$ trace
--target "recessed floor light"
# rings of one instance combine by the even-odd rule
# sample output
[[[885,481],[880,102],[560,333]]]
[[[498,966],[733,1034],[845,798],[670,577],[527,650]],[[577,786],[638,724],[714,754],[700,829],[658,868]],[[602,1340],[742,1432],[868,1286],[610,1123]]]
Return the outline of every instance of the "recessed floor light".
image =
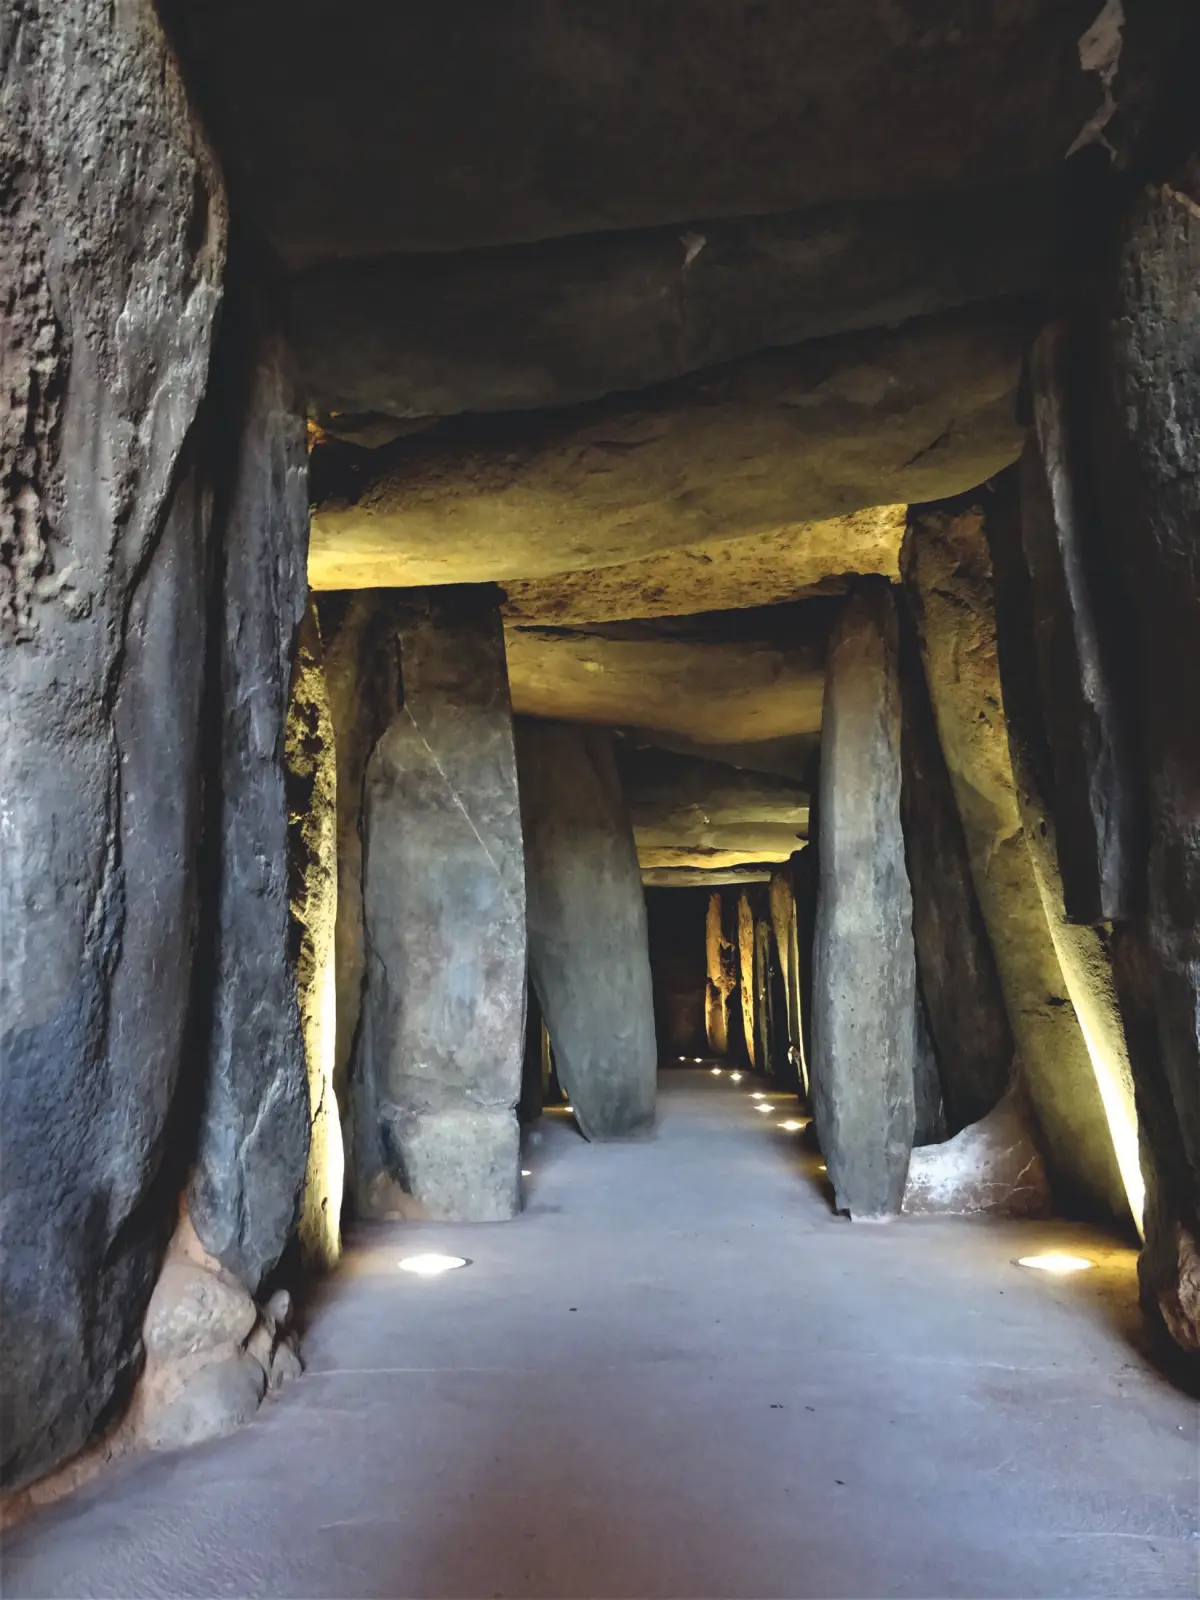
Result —
[[[772,1107],[768,1104],[764,1103],[759,1103],[754,1108],[757,1112],[768,1114],[772,1111]]]
[[[1059,1252],[1045,1252],[1045,1253],[1018,1258],[1017,1265],[1058,1275],[1065,1275],[1091,1268],[1095,1263],[1088,1258]]]
[[[731,1081],[735,1083],[741,1083],[743,1075],[737,1071],[730,1072]]]
[[[401,1270],[423,1277],[434,1277],[469,1264],[466,1258],[435,1253],[426,1253],[404,1258],[398,1263]]]
[[[692,1060],[697,1064],[702,1064],[703,1058],[697,1057]]]
[[[760,1091],[755,1091],[751,1093],[751,1098],[757,1101],[765,1099],[764,1093]]]
[[[569,1114],[573,1114],[573,1105],[568,1104],[563,1107],[564,1111]]]
[[[779,1126],[783,1131],[793,1132],[802,1131],[805,1125],[804,1122],[793,1119],[789,1119],[780,1123]]]
[[[528,1177],[532,1175],[531,1169],[521,1169],[520,1174],[523,1177]]]
[[[711,1070],[712,1075],[716,1075],[717,1076],[722,1075],[722,1069],[719,1067],[713,1067]]]

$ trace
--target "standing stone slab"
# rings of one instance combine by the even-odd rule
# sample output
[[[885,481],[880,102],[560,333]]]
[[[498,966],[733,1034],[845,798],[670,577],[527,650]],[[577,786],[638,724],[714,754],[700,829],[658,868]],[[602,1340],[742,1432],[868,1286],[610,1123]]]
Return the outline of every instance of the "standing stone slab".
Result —
[[[729,1016],[730,996],[736,987],[736,976],[733,963],[733,947],[724,932],[724,897],[720,891],[712,891],[709,896],[706,912],[705,929],[706,963],[706,1036],[709,1051],[724,1058],[729,1052]]]
[[[995,586],[985,527],[996,503],[971,500],[911,511],[901,563],[942,748],[962,823],[974,882],[1019,1053],[1020,1069],[1044,1141],[1050,1173],[1060,1196],[1073,1204],[1117,1218],[1128,1217],[1128,1206],[1089,1047],[1059,951],[1023,823],[1014,774],[998,655]]]
[[[645,903],[635,846],[608,732],[588,727],[521,719],[517,731],[529,909],[530,967],[554,1047],[558,1073],[583,1134],[593,1140],[619,1138],[647,1129],[654,1115],[657,1057]]]
[[[196,1159],[187,1202],[201,1243],[253,1293],[277,1263],[296,1226],[309,1149],[310,1105],[296,978],[289,956],[291,932],[285,741],[293,658],[307,594],[305,569],[308,521],[305,419],[284,343],[256,295],[241,291],[223,325],[219,402],[232,469],[218,508],[221,551],[215,804],[210,823],[219,836],[215,862],[211,1036]]]
[[[399,625],[409,591],[381,589],[344,593],[331,591],[318,597],[317,606],[324,649],[324,668],[336,753],[337,861],[337,909],[334,943],[336,1017],[333,1086],[341,1110],[346,1192],[357,1214],[370,1214],[374,1188],[384,1173],[375,1085],[366,1071],[361,1035],[362,1003],[366,972],[363,903],[363,812],[367,766],[379,738],[397,716],[400,697]]]
[[[901,611],[902,803],[907,867],[913,899],[913,931],[918,974],[949,1132],[953,1134],[991,1112],[1012,1082],[1015,1048],[990,942],[976,893],[963,829],[941,747],[916,638],[906,608]]]
[[[298,1231],[303,1260],[312,1268],[332,1268],[340,1253],[340,1223],[344,1174],[342,1130],[333,1079],[335,1059],[335,938],[337,887],[336,755],[318,619],[311,598],[301,629],[292,681],[286,743],[290,862],[292,959],[296,977],[308,1076],[310,1125],[308,1163]]]
[[[404,703],[374,749],[366,773],[363,873],[367,976],[364,1004],[363,1070],[375,1084],[382,1154],[388,1174],[434,1219],[488,1221],[512,1217],[518,1209],[518,1126],[514,1108],[521,1089],[526,973],[524,866],[512,722],[497,589],[483,584],[416,593],[399,626]]]
[[[755,1002],[755,974],[754,919],[748,891],[741,891],[737,901],[737,936],[740,1012],[744,1049],[750,1065],[763,1071],[765,1065],[759,1058]]]
[[[911,900],[900,815],[900,709],[895,608],[889,588],[882,584],[865,585],[848,600],[830,644],[823,713],[820,786],[819,885],[814,945],[812,1097],[816,1125],[838,1208],[856,1218],[876,1218],[900,1212],[915,1126],[914,1079],[916,979]]]
[[[1200,187],[1195,160],[1178,182],[1146,188],[1123,217],[1105,273],[1106,295],[1094,349],[1093,464],[1107,533],[1134,607],[1142,741],[1142,782],[1149,829],[1144,912],[1119,930],[1118,982],[1129,1029],[1147,1180],[1146,1245],[1141,1264],[1142,1292],[1183,1348],[1200,1351],[1200,724],[1195,703],[1200,674],[1200,275]]]
[[[1053,814],[1065,908],[1072,923],[1111,921],[1129,916],[1138,897],[1137,862],[1142,839],[1122,664],[1128,630],[1104,561],[1098,512],[1087,467],[1083,401],[1088,384],[1073,337],[1064,324],[1049,324],[1039,334],[1029,358],[1034,428],[1021,460],[1021,536],[1029,577],[1033,640],[1050,754],[1050,779],[1044,794]]]
[[[0,91],[0,278],[4,328],[0,349],[0,843],[0,1317],[5,1337],[0,1392],[0,1483],[22,1485],[77,1451],[130,1383],[141,1351],[139,1330],[178,1200],[167,1125],[184,1057],[194,947],[201,779],[200,713],[205,657],[210,510],[201,408],[223,275],[226,223],[222,183],[149,0],[29,0],[4,16]]]

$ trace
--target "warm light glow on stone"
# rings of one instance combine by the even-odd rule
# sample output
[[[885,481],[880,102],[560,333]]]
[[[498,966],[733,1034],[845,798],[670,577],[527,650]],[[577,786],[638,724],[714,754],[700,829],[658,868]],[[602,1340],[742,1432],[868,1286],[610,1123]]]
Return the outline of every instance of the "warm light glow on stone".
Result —
[[[1056,1275],[1065,1275],[1091,1268],[1094,1264],[1090,1259],[1061,1252],[1046,1252],[1039,1254],[1019,1258],[1017,1264],[1024,1267],[1046,1272]]]
[[[465,1267],[468,1263],[465,1258],[436,1253],[425,1253],[401,1259],[399,1263],[400,1270],[423,1277],[433,1277],[458,1268]]]

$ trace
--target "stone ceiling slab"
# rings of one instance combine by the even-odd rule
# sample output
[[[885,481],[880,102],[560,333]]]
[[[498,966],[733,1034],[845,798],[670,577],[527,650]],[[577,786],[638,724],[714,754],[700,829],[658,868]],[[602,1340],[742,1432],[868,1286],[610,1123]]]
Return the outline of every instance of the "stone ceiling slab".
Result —
[[[763,215],[826,203],[945,191],[1048,170],[1058,164],[1104,98],[1099,80],[1081,70],[1077,40],[1095,19],[1099,0],[908,0],[904,5],[855,0],[803,5],[786,0],[445,0],[437,5],[348,0],[332,10],[326,0],[170,0],[169,10],[241,206],[287,264],[489,246],[713,217]]]
[[[623,565],[587,569],[538,579],[507,581],[505,615],[511,622],[563,624],[701,613],[731,608],[768,606],[801,598],[808,590],[827,590],[844,575],[875,573],[896,580],[907,509],[903,504],[877,507],[820,522],[804,523],[767,533],[673,549]]]
[[[452,255],[398,257],[315,268],[290,281],[291,321],[303,383],[317,419],[338,437],[377,443],[388,420],[560,406],[657,384],[768,348],[789,346],[847,331],[887,327],[962,305],[1041,290],[1049,278],[1055,230],[1055,184],[1042,180],[869,206],[818,207],[811,212],[552,241],[536,245]]]
[[[637,560],[667,549],[762,533],[886,504],[929,501],[973,488],[1017,457],[1021,438],[1015,419],[1015,391],[1028,320],[1023,305],[1006,302],[918,321],[896,332],[853,334],[765,354],[652,391],[549,414],[463,418],[375,451],[325,445],[312,452],[310,578],[316,588],[403,586],[528,578]]]
[[[823,646],[810,642],[782,643],[772,639],[720,640],[656,636],[650,632],[611,638],[598,631],[509,628],[506,632],[510,686],[514,711],[525,715],[677,734],[703,744],[763,741],[816,732],[820,726],[823,689]]]

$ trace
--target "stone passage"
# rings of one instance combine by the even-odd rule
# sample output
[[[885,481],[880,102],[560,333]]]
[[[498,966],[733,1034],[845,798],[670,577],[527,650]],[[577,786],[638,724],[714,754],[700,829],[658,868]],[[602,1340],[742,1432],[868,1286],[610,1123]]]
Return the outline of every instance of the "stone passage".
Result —
[[[374,750],[366,774],[364,873],[366,976],[362,1070],[374,1089],[380,1170],[374,1210],[393,1208],[397,1185],[434,1219],[500,1220],[518,1209],[518,1130],[514,1107],[520,1091],[526,979],[525,891],[512,724],[496,591],[489,586],[463,586],[415,597],[399,621],[403,702]]]
[[[814,1114],[838,1208],[856,1217],[876,1217],[899,1212],[914,1137],[915,961],[911,928],[912,906],[900,819],[900,712],[894,603],[886,585],[865,587],[849,599],[830,646],[825,693],[820,796],[819,885],[815,942],[812,1085]]]
[[[570,1097],[578,1125],[590,1140],[618,1138],[644,1129],[654,1117],[656,1047],[645,904],[634,841],[607,731],[521,718],[517,732],[525,838],[531,971],[554,1046],[559,1078]]]

